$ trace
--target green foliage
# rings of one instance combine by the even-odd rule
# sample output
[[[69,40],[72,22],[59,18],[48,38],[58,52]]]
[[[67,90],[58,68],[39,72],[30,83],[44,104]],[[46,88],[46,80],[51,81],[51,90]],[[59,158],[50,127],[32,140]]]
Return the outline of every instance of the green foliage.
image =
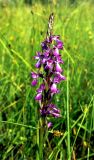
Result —
[[[53,0],[53,7],[48,4],[43,5],[40,3],[34,3],[31,7],[27,6],[20,6],[16,7],[8,6],[2,6],[0,9],[0,159],[4,160],[8,159],[12,160],[32,160],[39,159],[38,154],[38,126],[37,128],[38,120],[38,116],[37,112],[38,108],[38,104],[34,100],[35,92],[35,88],[31,87],[31,83],[30,72],[35,70],[34,64],[35,64],[33,56],[34,56],[36,51],[41,50],[40,44],[46,35],[46,31],[48,18],[51,11],[55,12],[54,33],[59,34],[64,43],[64,51],[61,53],[65,62],[63,66],[64,70],[64,75],[66,75],[67,79],[64,83],[60,84],[59,87],[61,91],[54,99],[54,100],[57,105],[61,110],[62,114],[62,118],[58,119],[49,118],[53,123],[53,128],[49,131],[47,144],[44,145],[44,159],[54,160],[63,160],[70,159],[71,156],[73,160],[78,159],[89,159],[93,160],[94,156],[94,94],[93,96],[94,88],[94,73],[93,69],[94,61],[94,19],[93,14],[94,10],[94,6],[91,2],[82,3],[78,5],[74,6],[67,6],[56,4],[57,0]]]

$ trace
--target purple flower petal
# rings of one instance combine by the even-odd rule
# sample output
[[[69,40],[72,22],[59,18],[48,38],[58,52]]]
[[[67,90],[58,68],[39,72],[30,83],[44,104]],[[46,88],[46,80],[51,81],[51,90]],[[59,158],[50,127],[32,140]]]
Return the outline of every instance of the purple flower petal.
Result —
[[[60,53],[59,56],[56,57],[56,61],[59,63],[63,64],[64,62],[62,59]]]
[[[52,37],[50,35],[50,37],[46,39],[47,44],[48,43],[52,43]]]
[[[57,40],[57,48],[59,49],[63,49],[63,42],[59,40]]]
[[[48,122],[47,126],[49,127],[47,128],[51,128],[52,126],[52,122]]]
[[[46,69],[52,69],[53,67],[53,60],[48,60],[46,65],[45,68]]]
[[[66,77],[62,75],[61,74],[60,80],[66,80]]]
[[[42,116],[46,116],[50,115],[56,117],[61,117],[60,110],[56,108],[57,107],[53,104],[48,104],[50,105],[44,106],[44,107],[40,109],[40,112]]]
[[[39,59],[38,61],[35,66],[37,67],[35,68],[40,68],[41,66],[41,61]]]
[[[42,64],[45,64],[47,61],[47,59],[45,58],[42,59]]]
[[[57,87],[55,83],[52,84],[50,89],[52,93],[57,93],[58,91]]]
[[[58,109],[57,108],[54,104],[50,104],[49,106],[49,110],[50,109],[54,112],[56,113],[60,113],[60,110]]]
[[[37,78],[40,76],[36,73],[35,72],[31,72],[31,74],[32,78],[36,79]]]
[[[58,72],[56,74],[57,78],[58,77],[62,80],[66,80],[65,76],[64,76]]]
[[[60,83],[61,81],[66,79],[65,76],[62,75],[58,72],[57,71],[56,75],[53,80],[54,83]]]
[[[61,37],[58,35],[52,35],[52,40],[56,41],[57,40]]]
[[[59,56],[59,52],[58,48],[55,48],[53,52],[54,56]]]
[[[56,63],[56,72],[62,72],[62,68],[60,67],[59,63]]]
[[[57,118],[62,116],[61,115],[57,113],[51,112],[53,113],[49,113],[51,114],[55,117]]]
[[[59,115],[60,111],[60,110],[55,107],[54,106],[53,111],[54,113],[58,113]]]
[[[53,82],[55,83],[59,83],[60,81],[61,80],[57,77],[54,77]]]
[[[42,99],[42,93],[39,93],[35,96],[35,100],[39,100],[38,101]]]
[[[33,85],[31,86],[36,86],[37,82],[37,81],[38,80],[34,79],[31,84]]]

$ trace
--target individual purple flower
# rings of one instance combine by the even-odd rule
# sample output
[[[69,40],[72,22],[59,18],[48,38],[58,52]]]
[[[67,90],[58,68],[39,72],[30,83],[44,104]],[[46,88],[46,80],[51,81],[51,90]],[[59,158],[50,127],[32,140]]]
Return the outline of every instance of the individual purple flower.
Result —
[[[62,72],[63,71],[59,64],[60,63],[56,63],[56,72]]]
[[[56,47],[53,51],[53,55],[55,56],[59,56],[59,49],[57,48]]]
[[[59,40],[57,40],[57,48],[59,49],[63,49],[63,42]]]
[[[50,113],[52,116],[56,118],[61,117],[61,115],[52,111],[50,111]]]
[[[31,72],[31,76],[33,79],[32,84],[31,82],[32,86],[36,86],[37,82],[37,80],[39,76],[37,73],[33,72]]]
[[[32,78],[36,79],[37,78],[40,76],[36,73],[35,72],[31,72],[31,74]]]
[[[60,64],[64,64],[64,62],[61,58],[61,56],[60,54],[57,58],[57,62]]]
[[[51,51],[49,48],[48,51],[47,49],[44,53],[44,57],[46,58],[49,58],[49,55]]]
[[[37,79],[34,79],[31,84],[33,85],[31,86],[36,86],[37,82]]]
[[[59,92],[59,89],[58,91],[57,87],[55,83],[53,83],[50,88],[52,94],[53,92],[54,94]]]
[[[42,93],[41,92],[39,93],[35,96],[35,100],[37,100],[38,101],[42,99]]]
[[[52,122],[48,122],[47,127],[48,125],[48,129],[52,127],[53,123],[52,125]]]
[[[53,66],[53,60],[48,60],[46,63],[45,69],[52,70]]]
[[[54,104],[49,104],[45,106],[40,109],[40,112],[42,116],[50,116],[48,115],[55,117],[61,117],[60,110],[58,109],[57,108]]]
[[[56,41],[60,39],[60,36],[58,35],[51,35],[52,40]]]
[[[41,66],[41,61],[39,59],[35,66],[36,68],[40,68]]]
[[[58,72],[57,72],[53,80],[53,83],[59,83],[63,80],[66,80],[65,76],[64,76]]]
[[[60,110],[58,109],[57,108],[54,104],[50,104],[49,107],[50,112],[49,110],[50,114],[51,114],[55,117],[61,117]]]

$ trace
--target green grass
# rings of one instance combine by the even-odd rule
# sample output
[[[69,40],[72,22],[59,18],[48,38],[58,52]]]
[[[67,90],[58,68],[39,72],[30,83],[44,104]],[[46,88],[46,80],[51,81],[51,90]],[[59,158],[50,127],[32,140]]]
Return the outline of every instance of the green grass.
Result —
[[[52,10],[55,14],[54,29],[54,34],[60,35],[64,43],[64,51],[62,51],[62,57],[65,63],[62,67],[64,70],[64,75],[66,76],[66,80],[58,86],[62,92],[56,96],[54,100],[57,105],[61,110],[62,114],[62,118],[55,119],[53,118],[49,118],[53,123],[53,129],[49,131],[48,140],[47,144],[44,147],[44,160],[70,160],[71,158],[74,160],[94,160],[94,94],[93,96],[94,88],[94,68],[93,70],[94,62],[94,15],[93,17],[94,9],[94,4],[90,2],[84,2],[78,5],[69,6],[59,5],[54,5],[50,7],[50,3],[43,5],[40,3],[36,3],[31,7],[22,5],[16,7],[12,6],[8,6],[0,7],[0,159],[5,160],[32,160],[39,159],[38,154],[38,148],[37,144],[39,140],[38,129],[38,117],[37,112],[38,104],[34,101],[34,97],[36,93],[36,88],[31,87],[31,81],[30,72],[36,69],[34,67],[35,62],[33,57],[37,51],[41,50],[40,44],[44,39],[46,35],[47,26],[48,20],[49,15]],[[61,136],[55,136],[54,131],[58,130],[61,132]]]

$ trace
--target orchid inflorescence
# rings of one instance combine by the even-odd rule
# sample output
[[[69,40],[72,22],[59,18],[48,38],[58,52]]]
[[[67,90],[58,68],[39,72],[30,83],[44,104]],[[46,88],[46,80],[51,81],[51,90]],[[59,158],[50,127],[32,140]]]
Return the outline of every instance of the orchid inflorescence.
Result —
[[[60,111],[56,106],[56,105],[52,103],[52,98],[55,94],[59,93],[59,89],[57,87],[57,83],[58,85],[61,81],[65,80],[65,78],[62,74],[63,71],[60,65],[64,63],[61,57],[60,50],[63,50],[63,43],[60,39],[60,36],[52,34],[53,14],[51,14],[49,19],[47,35],[46,39],[41,43],[42,51],[43,52],[37,52],[35,57],[34,57],[37,61],[36,65],[34,66],[38,69],[37,73],[35,72],[31,72],[31,77],[32,75],[33,80],[31,84],[33,85],[31,86],[36,86],[37,82],[38,84],[38,79],[40,78],[42,82],[37,90],[37,93],[35,97],[35,100],[39,102],[40,106],[40,110],[41,116],[46,117],[50,115],[55,117],[59,117],[61,116]]]

